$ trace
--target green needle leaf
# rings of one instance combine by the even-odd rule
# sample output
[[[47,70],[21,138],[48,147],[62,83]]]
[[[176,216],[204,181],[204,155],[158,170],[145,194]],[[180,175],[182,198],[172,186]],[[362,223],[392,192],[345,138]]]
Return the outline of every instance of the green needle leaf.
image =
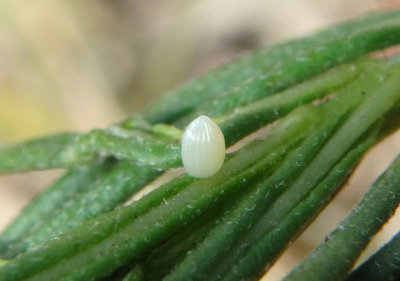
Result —
[[[344,280],[348,281],[352,281],[361,280],[365,281],[382,280],[396,280],[397,277],[400,276],[400,232],[393,237],[389,243],[388,243],[362,264],[357,268],[349,274],[349,276]]]
[[[344,276],[354,263],[363,249],[367,245],[371,238],[391,216],[394,212],[400,201],[400,156],[398,156],[387,171],[378,179],[353,211],[328,237],[325,242],[309,255],[307,259],[303,262],[284,279],[286,281],[294,280],[298,281],[305,280],[309,281],[316,280],[320,280],[321,276],[324,276],[324,280],[338,280]]]

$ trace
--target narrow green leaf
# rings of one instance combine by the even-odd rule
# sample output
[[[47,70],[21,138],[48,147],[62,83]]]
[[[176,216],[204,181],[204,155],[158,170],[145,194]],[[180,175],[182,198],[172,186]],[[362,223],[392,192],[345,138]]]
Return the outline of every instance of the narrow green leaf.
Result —
[[[144,270],[143,266],[140,264],[136,264],[134,265],[129,266],[121,267],[123,268],[117,270],[113,273],[104,278],[98,279],[96,280],[101,281],[142,281],[147,280],[149,279],[145,279]]]
[[[332,93],[336,91],[347,91],[348,96],[356,92],[366,91],[375,87],[372,82],[377,82],[378,78],[376,74],[368,73],[370,67],[377,69],[381,67],[377,62],[369,61],[362,61],[356,64],[342,66],[321,75],[282,92],[273,95],[265,98],[241,108],[237,108],[234,112],[226,117],[219,123],[224,135],[229,136],[226,141],[229,146],[250,133],[260,128],[266,124],[274,121],[289,113],[293,109],[303,104],[308,103]],[[346,85],[362,73],[362,77],[354,82],[347,86]],[[368,84],[361,90],[359,85],[364,81]],[[376,77],[371,79],[371,75]]]
[[[150,132],[136,130],[134,131],[125,130],[116,126],[112,126],[107,130],[93,130],[88,133],[80,135],[74,134],[63,134],[52,136],[30,141],[11,147],[0,150],[0,173],[53,168],[68,168],[79,167],[83,165],[92,165],[110,156],[123,160],[130,160],[142,165],[147,165],[159,168],[167,168],[176,167],[181,165],[179,141],[176,138],[180,131],[172,126],[163,126],[157,125],[154,129],[150,127]]]
[[[140,281],[145,280],[144,272],[142,267],[139,265],[135,265],[131,270],[122,280],[123,281]]]
[[[214,215],[208,213],[206,217],[200,217],[193,222],[188,224],[185,228],[158,247],[154,249],[148,254],[143,263],[146,277],[149,280],[161,280],[170,273],[175,266],[182,262],[188,252],[192,250],[203,241],[211,229],[213,229],[220,219],[219,218],[224,210],[228,209],[232,204],[241,194],[237,195],[227,204],[221,204],[218,209],[218,210]]]
[[[81,162],[80,158],[89,158],[93,155],[103,156],[113,156],[119,159],[123,159],[135,161],[143,165],[147,165],[164,168],[169,167],[176,167],[181,165],[180,152],[180,148],[177,141],[171,142],[160,140],[155,137],[151,140],[147,140],[139,137],[127,137],[123,135],[118,135],[109,131],[99,130],[93,130],[79,139],[79,143],[72,148],[71,153],[76,155],[77,161]]]
[[[309,281],[316,280],[320,280],[321,276],[324,276],[324,280],[338,280],[344,277],[356,260],[361,252],[369,242],[371,238],[391,216],[394,212],[400,201],[400,157],[399,155],[387,171],[376,181],[360,202],[352,213],[327,237],[326,241],[317,248],[297,267],[284,279],[285,281],[294,280],[298,281],[305,280]]]
[[[151,123],[161,122],[166,123],[171,122],[199,108],[202,104],[212,101],[219,96],[223,96],[231,91],[235,92],[234,88],[247,83],[256,77],[261,80],[265,79],[264,91],[257,91],[264,96],[282,90],[335,66],[364,55],[368,53],[400,42],[400,11],[392,11],[383,13],[373,14],[360,19],[349,22],[305,38],[291,41],[271,47],[267,47],[226,66],[216,70],[201,78],[191,82],[168,94],[145,112],[145,118]],[[221,97],[220,103],[231,102]],[[236,93],[240,99],[241,92]]]
[[[71,159],[69,155],[64,152],[66,147],[75,142],[79,137],[79,135],[71,133],[65,133],[57,135],[50,136],[35,140],[24,142],[15,146],[1,149],[0,152],[0,173],[24,171],[36,169],[37,170],[59,167],[65,167],[69,166]]]
[[[385,245],[380,249],[373,255],[358,267],[350,273],[348,277],[344,280],[349,281],[354,281],[361,280],[365,281],[386,280],[396,280],[400,274],[400,232],[399,232]]]
[[[47,216],[53,216],[57,214],[61,211],[61,207],[67,202],[74,199],[79,193],[83,192],[104,173],[106,173],[115,163],[107,162],[106,164],[96,165],[89,167],[84,167],[77,169],[73,169],[69,171],[51,186],[39,195],[25,207],[7,228],[2,233],[0,237],[0,242],[1,254],[4,254],[7,250],[8,246],[20,240],[37,229],[43,226],[43,223]]]
[[[99,166],[103,169],[101,176],[96,174],[97,178],[91,182],[87,183],[88,178],[84,176],[85,184],[89,184],[79,193],[75,193],[73,198],[65,198],[64,202],[59,202],[58,208],[38,218],[30,232],[20,238],[21,242],[8,246],[9,251],[3,255],[9,259],[24,251],[30,251],[38,247],[42,243],[51,239],[55,239],[64,232],[76,226],[83,221],[90,219],[98,215],[112,210],[123,203],[153,179],[160,173],[150,167],[140,167],[133,163],[123,161],[118,163],[108,171],[105,171],[103,166]],[[50,198],[40,198],[42,202]]]

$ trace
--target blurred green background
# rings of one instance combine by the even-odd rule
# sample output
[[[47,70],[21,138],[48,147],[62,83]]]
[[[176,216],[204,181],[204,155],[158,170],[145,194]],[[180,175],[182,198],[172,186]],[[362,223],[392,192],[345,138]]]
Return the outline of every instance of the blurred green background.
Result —
[[[153,0],[110,1],[38,0],[34,1],[18,0],[0,0],[0,146],[38,136],[67,130],[86,131],[96,127],[104,127],[139,111],[164,92],[173,88],[188,79],[200,75],[257,47],[308,34],[338,22],[360,16],[371,11],[400,7],[400,1],[390,0],[331,0],[327,1],[309,0],[236,0],[159,1]],[[273,269],[268,280],[275,280],[294,264],[337,223],[360,197],[362,192],[400,150],[400,135],[396,134],[370,154],[346,189],[328,209]],[[62,171],[45,171],[0,177],[0,231],[32,196],[51,182]],[[381,239],[376,239],[375,246],[388,239],[394,230],[386,227]]]

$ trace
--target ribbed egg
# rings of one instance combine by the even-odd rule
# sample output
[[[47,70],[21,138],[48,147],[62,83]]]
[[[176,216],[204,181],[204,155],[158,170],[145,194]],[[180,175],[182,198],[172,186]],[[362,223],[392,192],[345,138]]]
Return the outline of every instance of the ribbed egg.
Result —
[[[207,116],[203,115],[198,117],[190,123],[184,133],[182,140],[182,159],[184,167],[188,175],[198,178],[206,178],[215,174],[221,167],[224,161],[225,155],[225,140],[221,130],[216,123]]]

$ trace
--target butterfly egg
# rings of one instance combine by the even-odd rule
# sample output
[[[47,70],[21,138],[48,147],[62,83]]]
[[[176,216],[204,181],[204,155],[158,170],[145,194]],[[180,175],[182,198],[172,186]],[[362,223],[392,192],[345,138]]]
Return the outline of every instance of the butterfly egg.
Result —
[[[198,178],[206,178],[215,174],[221,167],[224,161],[225,155],[225,140],[221,130],[215,122],[208,117],[203,115],[198,117],[190,123],[184,133],[182,140],[182,157],[183,165],[188,175]]]

